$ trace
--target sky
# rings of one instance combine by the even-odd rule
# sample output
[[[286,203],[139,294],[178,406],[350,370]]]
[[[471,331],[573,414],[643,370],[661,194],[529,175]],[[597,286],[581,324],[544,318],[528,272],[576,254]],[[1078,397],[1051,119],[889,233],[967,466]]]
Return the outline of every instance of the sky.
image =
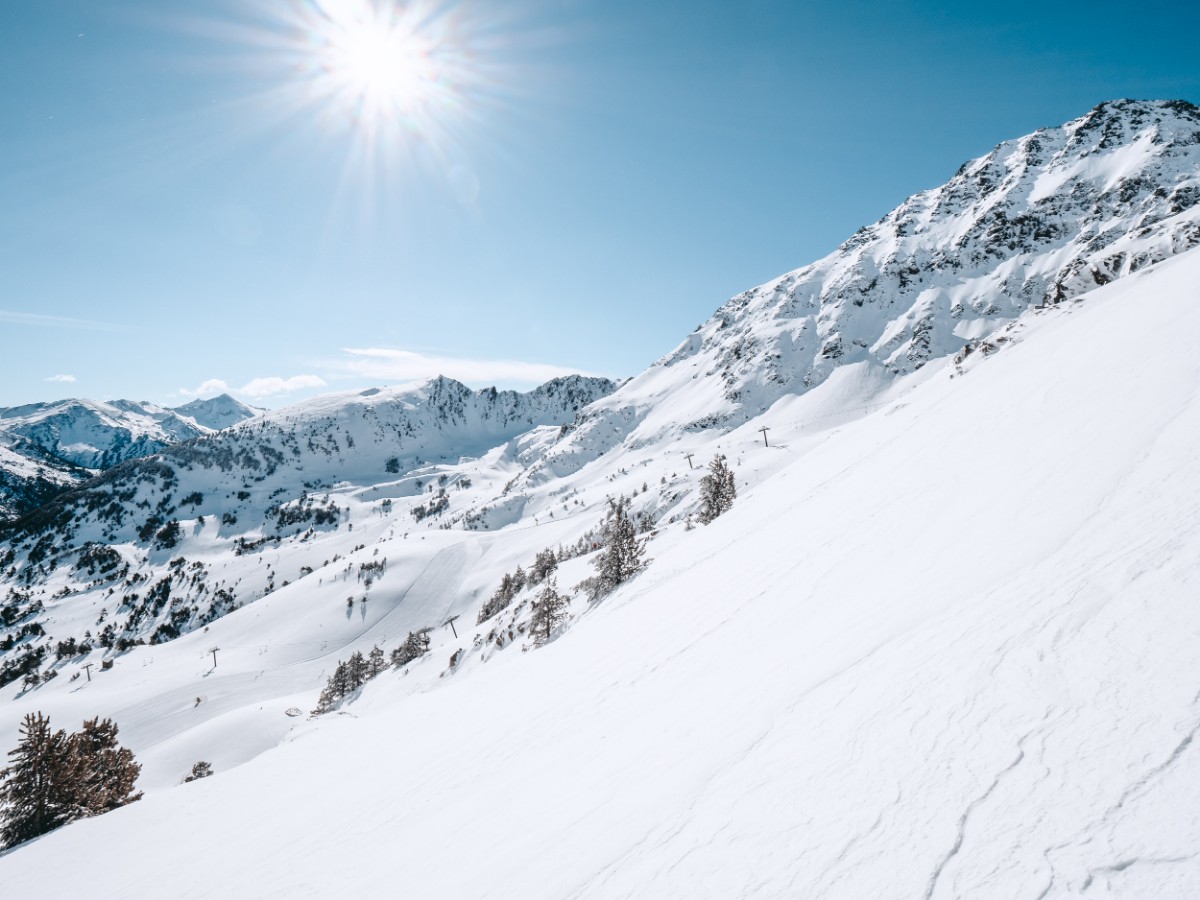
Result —
[[[730,296],[818,258],[917,191],[937,186],[1000,141],[1067,121],[1114,97],[1200,100],[1200,71],[1194,45],[1200,10],[1190,4],[1091,2],[972,4],[862,0],[709,2],[705,0],[374,0],[23,0],[0,10],[0,407],[70,397],[141,399],[170,406],[227,391],[255,405],[278,407],[318,393],[450,376],[472,385],[526,388],[567,372],[630,377],[670,350]]]

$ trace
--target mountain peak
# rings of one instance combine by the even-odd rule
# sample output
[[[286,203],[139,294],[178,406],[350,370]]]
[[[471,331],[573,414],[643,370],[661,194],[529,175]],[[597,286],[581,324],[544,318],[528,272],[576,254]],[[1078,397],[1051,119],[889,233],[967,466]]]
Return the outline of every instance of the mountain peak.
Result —
[[[961,167],[945,185],[913,195],[875,223],[860,229],[828,256],[733,297],[671,353],[593,408],[573,439],[582,446],[610,446],[638,431],[638,441],[655,439],[648,430],[686,431],[739,425],[787,395],[802,395],[821,387],[843,369],[863,405],[895,381],[929,364],[970,350],[1032,308],[1060,303],[1200,244],[1200,110],[1186,101],[1112,100],[1070,122],[1006,141]],[[651,414],[667,391],[686,416]]]
[[[174,412],[190,418],[205,429],[214,431],[223,429],[260,414],[264,411],[237,400],[227,393],[222,393],[212,398],[195,400],[173,409]]]

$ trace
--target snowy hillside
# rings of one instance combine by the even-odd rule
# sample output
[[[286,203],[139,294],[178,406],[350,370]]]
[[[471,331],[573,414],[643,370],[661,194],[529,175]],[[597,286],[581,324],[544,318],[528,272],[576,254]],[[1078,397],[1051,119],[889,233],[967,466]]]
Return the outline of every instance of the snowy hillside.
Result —
[[[382,616],[325,600],[311,577],[212,624],[209,633],[131,652],[91,683],[57,679],[5,708],[10,724],[23,708],[45,708],[66,725],[96,711],[115,715],[147,769],[147,799],[103,817],[75,824],[0,859],[0,876],[15,894],[35,894],[52,867],[87,873],[91,897],[347,896],[392,891],[455,897],[1193,897],[1200,891],[1200,706],[1194,571],[1200,563],[1195,435],[1200,432],[1200,361],[1190,343],[1200,323],[1200,254],[1194,251],[1027,319],[1006,351],[941,369],[882,410],[853,423],[763,448],[752,430],[722,439],[745,473],[776,467],[711,526],[690,531],[680,522],[658,531],[650,571],[596,607],[575,601],[575,623],[545,650],[493,654],[486,663],[449,668],[450,655],[475,645],[477,628],[435,628],[430,656],[375,679],[341,715],[291,720],[284,711],[313,702],[317,668],[348,651],[462,608],[463,571],[507,542],[455,530],[379,545],[407,567]],[[1110,365],[1127,347],[1130,318],[1159,323],[1155,356],[1129,368]],[[218,776],[190,785],[172,786],[197,758],[212,759]],[[363,538],[374,547],[390,526],[383,520]],[[671,474],[665,460],[647,474]]]
[[[90,472],[59,459],[28,439],[0,431],[0,520],[17,517],[34,509],[64,488],[90,477]]]
[[[825,258],[732,298],[677,348],[594,409],[571,440],[555,450],[549,465],[560,474],[626,439],[632,443],[669,440],[704,428],[736,426],[763,412],[781,398],[805,393],[835,377],[851,378],[867,390],[860,400],[933,361],[973,348],[1031,307],[1058,303],[1200,244],[1200,110],[1188,103],[1120,100],[1102,104],[1078,120],[1002,143],[987,155],[965,164],[945,186],[914,195],[874,225],[865,227]]]
[[[76,646],[121,651],[139,642],[160,643],[202,626],[360,548],[362,530],[394,532],[419,525],[426,531],[461,524],[488,529],[521,517],[521,500],[485,502],[505,494],[505,482],[519,470],[515,437],[559,433],[585,405],[611,392],[616,385],[602,378],[558,378],[526,394],[472,389],[442,377],[414,389],[372,389],[358,394],[325,396],[110,469],[97,478],[49,502],[8,526],[9,549],[0,553],[0,586],[8,591],[5,624],[38,620],[44,641],[16,641],[0,659],[0,686],[49,660],[49,652],[66,640],[77,658]],[[267,549],[289,558],[288,568],[260,566]],[[241,572],[238,557],[253,557],[256,566]]]
[[[1200,365],[1189,338],[1200,322],[1200,112],[1188,104],[1114,101],[1069,124],[1006,143],[851,239],[828,258],[733,299],[675,351],[627,383],[565,377],[526,394],[471,390],[451,380],[317,398],[121,463],[5,524],[0,532],[0,738],[10,743],[25,712],[44,710],[59,728],[110,715],[141,763],[144,800],[0,855],[0,885],[30,895],[64,859],[95,897],[355,896],[372,892],[456,897],[1189,898],[1200,896],[1200,669],[1196,669]],[[624,503],[651,560],[645,571],[604,598],[594,588],[605,525]],[[701,479],[718,453],[729,460],[739,495],[731,510],[701,526]],[[315,716],[319,695],[353,654],[395,662]],[[535,604],[551,582],[571,600],[545,647],[533,639]],[[203,759],[217,776],[179,783]]]

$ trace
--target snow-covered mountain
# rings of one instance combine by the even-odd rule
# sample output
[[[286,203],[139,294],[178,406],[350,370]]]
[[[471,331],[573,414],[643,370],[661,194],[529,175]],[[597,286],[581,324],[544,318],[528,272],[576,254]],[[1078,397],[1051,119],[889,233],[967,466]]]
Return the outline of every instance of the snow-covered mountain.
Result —
[[[286,542],[308,553],[313,536],[352,527],[357,515],[403,510],[427,528],[470,519],[475,527],[492,527],[519,516],[522,509],[488,508],[479,500],[505,494],[504,480],[519,469],[512,440],[523,435],[559,435],[582,408],[617,387],[607,379],[572,376],[553,380],[527,393],[489,389],[476,391],[443,376],[411,389],[379,389],[320,397],[182,444],[167,445],[157,455],[120,464],[9,524],[7,534],[19,564],[6,580],[23,600],[12,608],[14,617],[36,602],[28,591],[67,565],[89,572],[90,589],[121,589],[124,598],[97,619],[64,619],[46,629],[47,643],[68,640],[86,643],[93,632],[108,646],[169,640],[276,589],[276,577],[268,566],[249,580],[205,579],[213,567],[199,561],[189,569],[186,588],[168,587],[180,572],[174,562],[188,535],[205,534],[210,554],[242,555]],[[35,646],[25,644],[19,661],[0,666],[0,682],[29,666]],[[121,619],[105,621],[110,609],[125,613]],[[145,594],[135,586],[153,582],[156,588]]]
[[[112,716],[143,765],[144,801],[68,827],[0,858],[0,884],[31,893],[57,859],[86,872],[95,897],[337,896],[394,890],[459,897],[1131,897],[1182,898],[1200,895],[1199,679],[1192,661],[1200,627],[1193,589],[1200,552],[1194,437],[1200,430],[1200,364],[1189,338],[1200,325],[1197,206],[1200,118],[1189,104],[1117,101],[1065,126],[1002,145],[940,189],[919,195],[822,261],[732,300],[675,351],[626,384],[563,378],[527,395],[471,391],[453,381],[319,398],[120,465],[8,526],[0,544],[0,740],[33,708],[69,728],[94,715]],[[654,562],[605,600],[587,600],[599,528],[615,497],[627,498]],[[359,688],[330,715],[305,719],[332,672],[353,652],[395,648],[410,632],[425,633],[431,649]],[[546,648],[528,638],[537,588],[524,573],[549,553],[570,612]],[[697,528],[700,478],[716,453],[733,466],[739,497],[728,514]],[[484,612],[506,573],[526,579],[501,610]],[[213,762],[217,777],[178,785],[199,759]]]
[[[589,412],[576,435],[553,453],[553,469],[560,473],[627,439],[636,442],[660,441],[702,428],[739,426],[783,398],[809,392],[834,377],[854,379],[862,401],[936,359],[994,346],[986,339],[1031,307],[1056,304],[1200,244],[1200,109],[1187,102],[1118,100],[1102,104],[1079,119],[1008,141],[962,166],[946,185],[914,195],[876,223],[863,228],[825,258],[734,297],[668,355]]]
[[[258,411],[228,397],[220,397],[205,401],[195,401],[178,409],[162,408],[146,402],[119,400],[104,402],[74,399],[0,409],[0,429],[31,441],[55,456],[78,466],[96,470],[108,468],[126,460],[152,454],[171,444],[191,439],[256,415]]]
[[[203,429],[214,431],[230,427],[262,413],[263,409],[250,406],[226,394],[221,394],[215,397],[207,399],[198,399],[178,407],[174,407],[171,411],[177,414],[191,419]]]
[[[33,500],[50,496],[54,485],[65,486],[124,461],[153,454],[170,445],[216,431],[252,417],[262,412],[225,395],[207,400],[198,400],[172,410],[144,402],[123,400],[104,402],[75,399],[0,409],[0,509],[0,519],[30,510]]]

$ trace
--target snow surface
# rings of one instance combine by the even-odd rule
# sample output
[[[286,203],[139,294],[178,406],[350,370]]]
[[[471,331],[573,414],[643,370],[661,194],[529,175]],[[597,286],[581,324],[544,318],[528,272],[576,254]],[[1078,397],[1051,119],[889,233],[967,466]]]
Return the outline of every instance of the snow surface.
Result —
[[[86,883],[89,897],[326,897],[377,893],[453,897],[1191,898],[1200,895],[1200,671],[1198,667],[1200,357],[1191,345],[1200,325],[1200,253],[1192,250],[1070,302],[1019,317],[992,346],[894,382],[869,365],[842,366],[820,386],[731,431],[691,432],[673,447],[627,444],[527,493],[519,521],[494,533],[416,528],[402,534],[361,487],[345,488],[354,525],[246,556],[213,555],[235,578],[339,546],[349,555],[173,642],[132,650],[91,682],[63,677],[16,697],[16,684],[0,691],[0,731],[11,734],[24,711],[41,708],[67,728],[92,714],[113,715],[144,766],[145,800],[99,818],[77,823],[0,857],[0,881],[13,896],[54,896]],[[555,540],[573,540],[602,506],[602,494],[654,482],[636,501],[661,505],[696,482],[681,453],[707,458],[719,448],[735,464],[741,495],[731,512],[700,529],[661,516],[647,572],[597,606],[574,600],[574,621],[550,646],[526,652],[520,636],[500,649],[471,616],[499,572]],[[434,651],[405,670],[384,673],[337,713],[311,720],[286,716],[289,706],[311,710],[323,675],[351,649],[431,624]],[[484,472],[521,471],[520,458],[543,458],[549,439],[539,430],[471,464]],[[353,567],[388,556],[387,577],[347,610]],[[189,560],[219,536],[210,524],[186,529]],[[198,758],[214,762],[215,778],[175,785]],[[564,497],[585,502],[589,516],[547,518]],[[559,585],[569,586],[588,572],[584,558],[563,565]],[[1131,353],[1131,329],[1153,335],[1153,353]],[[461,611],[457,639],[440,622]]]

